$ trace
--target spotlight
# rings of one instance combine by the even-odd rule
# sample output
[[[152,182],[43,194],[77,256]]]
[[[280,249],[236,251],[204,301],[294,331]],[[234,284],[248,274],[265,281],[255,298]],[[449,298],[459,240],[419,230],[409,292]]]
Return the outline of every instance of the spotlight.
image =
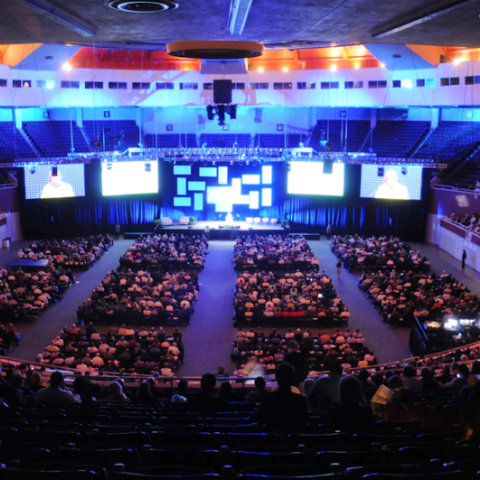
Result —
[[[146,162],[144,166],[145,172],[151,172],[151,164],[148,162]]]
[[[454,65],[458,65],[464,61],[463,57],[458,57],[453,60]]]
[[[384,63],[380,63],[380,68],[385,68],[385,64]]]
[[[263,73],[264,71],[264,67],[259,67],[258,70],[259,73]]]
[[[55,81],[51,80],[47,80],[45,84],[45,88],[50,90],[54,88],[55,88]]]
[[[334,64],[330,66],[330,70],[333,72],[337,71],[337,66]]]
[[[355,69],[359,69],[360,68],[360,64],[357,62],[356,62],[354,67]]]
[[[225,105],[218,105],[217,108],[217,112],[219,123],[217,124],[221,126],[225,125],[225,117],[226,109]]]
[[[207,116],[208,120],[214,120],[215,113],[214,112],[214,107],[210,105],[209,105],[206,107],[207,111]]]
[[[67,62],[62,65],[62,69],[65,71],[71,71],[73,67]]]
[[[286,73],[290,70],[289,69],[288,67],[284,66],[282,69],[283,72]]]

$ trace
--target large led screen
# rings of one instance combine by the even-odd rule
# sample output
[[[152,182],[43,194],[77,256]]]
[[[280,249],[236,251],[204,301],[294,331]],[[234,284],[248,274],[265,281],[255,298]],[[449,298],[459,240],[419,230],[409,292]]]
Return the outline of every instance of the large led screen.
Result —
[[[25,187],[25,197],[27,200],[34,199],[55,199],[77,197],[85,197],[85,185],[84,164],[61,165],[57,166],[47,165],[33,165],[24,167]]]
[[[159,189],[158,168],[158,161],[142,162],[144,161],[124,161],[120,162],[102,162],[102,195],[107,196],[158,193]]]
[[[394,166],[386,165],[382,166],[374,165],[362,165],[361,177],[360,196],[363,198],[388,199],[395,200],[420,200],[422,193],[422,173],[423,167],[419,166]]]
[[[331,167],[331,173],[326,171],[324,162],[291,162],[287,182],[287,192],[291,194],[333,196],[344,196],[344,163],[333,163],[327,164],[327,168]]]

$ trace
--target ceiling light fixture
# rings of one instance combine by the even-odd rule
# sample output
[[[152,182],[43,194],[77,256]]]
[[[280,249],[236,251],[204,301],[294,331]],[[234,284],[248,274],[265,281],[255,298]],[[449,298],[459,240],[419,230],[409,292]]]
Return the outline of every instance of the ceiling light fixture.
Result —
[[[121,12],[139,14],[151,14],[160,13],[178,8],[178,4],[169,0],[109,0],[109,4],[110,8],[121,11]]]
[[[356,62],[354,66],[355,69],[359,69],[360,67],[360,63]]]
[[[250,10],[253,0],[231,0],[227,28],[233,36],[234,34],[239,35],[243,32]]]
[[[282,69],[283,72],[286,73],[290,70],[289,69],[287,66],[284,66]]]
[[[461,7],[478,2],[475,0],[457,0],[446,4],[442,2],[437,2],[432,6],[422,8],[410,14],[381,26],[374,29],[370,32],[373,38],[383,38],[400,32],[404,30],[421,24],[445,14],[450,13]],[[440,3],[442,6],[437,6]]]
[[[332,72],[338,71],[337,70],[337,65],[334,64],[330,66],[331,73]]]
[[[264,67],[259,67],[258,70],[258,72],[263,73],[264,71]]]
[[[66,62],[62,65],[62,69],[65,71],[70,71],[74,68],[67,62]]]

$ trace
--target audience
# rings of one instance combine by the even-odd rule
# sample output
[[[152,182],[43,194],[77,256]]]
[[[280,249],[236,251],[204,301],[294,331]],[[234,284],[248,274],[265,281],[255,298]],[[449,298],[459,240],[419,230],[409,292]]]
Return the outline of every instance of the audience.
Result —
[[[384,268],[399,271],[409,270],[417,272],[421,271],[428,272],[430,264],[426,257],[422,257],[419,252],[412,249],[409,245],[402,241],[397,237],[378,237],[372,236],[368,238],[360,235],[347,235],[345,236],[334,236],[331,246],[332,251],[348,270],[369,268],[382,269]]]
[[[239,273],[237,279],[234,303],[235,307],[235,320],[237,324],[256,324],[280,322],[285,323],[314,322],[319,326],[331,324],[347,323],[350,316],[348,310],[336,293],[330,278],[325,272],[303,271],[297,270],[290,273],[279,271],[268,271],[246,272]]]
[[[42,364],[58,367],[64,366],[75,369],[79,372],[92,374],[99,371],[106,372],[124,372],[132,374],[153,374],[167,376],[171,376],[183,361],[183,344],[175,341],[180,338],[177,330],[172,336],[167,334],[162,327],[156,329],[152,327],[148,329],[142,328],[138,331],[124,325],[112,333],[112,328],[105,334],[98,333],[90,323],[87,327],[85,335],[81,333],[74,323],[70,329],[64,328],[45,350],[39,359]]]
[[[198,273],[194,271],[149,272],[141,270],[135,271],[128,269],[124,271],[109,271],[102,282],[93,292],[90,298],[77,311],[78,319],[85,322],[96,321],[96,323],[117,324],[127,323],[132,324],[188,324],[194,311],[193,306],[198,297]]]
[[[47,309],[49,305],[61,299],[63,294],[72,283],[72,279],[65,273],[57,270],[53,268],[49,268],[32,273],[19,269],[12,271],[0,268],[0,318],[4,321],[24,321],[29,317],[38,317],[41,313]]]
[[[46,240],[36,241],[30,244],[29,247],[19,250],[18,255],[18,259],[30,259],[32,260],[47,259],[51,260],[54,265],[68,267],[91,266],[106,252],[114,242],[108,234],[85,237],[77,237],[72,239],[52,240]]]
[[[164,269],[179,269],[194,268],[199,269],[203,268],[205,258],[208,253],[208,243],[205,235],[164,234],[158,234],[156,235],[142,236],[134,242],[134,243],[120,259],[120,267],[136,269],[147,269],[151,270]]]
[[[237,238],[234,248],[234,257],[233,262],[237,270],[257,269],[280,270],[317,270],[320,266],[317,258],[312,251],[309,245],[303,236],[261,235],[254,235],[244,235]]]

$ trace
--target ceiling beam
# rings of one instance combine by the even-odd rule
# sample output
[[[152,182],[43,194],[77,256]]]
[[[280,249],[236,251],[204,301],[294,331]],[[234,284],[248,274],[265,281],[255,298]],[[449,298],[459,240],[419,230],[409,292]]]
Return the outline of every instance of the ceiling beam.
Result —
[[[21,4],[38,14],[43,15],[70,30],[82,36],[87,37],[95,36],[97,29],[79,18],[71,14],[59,7],[46,0],[15,0],[16,2]]]
[[[397,19],[383,25],[375,28],[370,32],[373,38],[383,38],[400,32],[404,30],[421,24],[443,15],[454,11],[462,7],[478,2],[478,0],[459,0],[453,1],[445,1],[437,2]]]

